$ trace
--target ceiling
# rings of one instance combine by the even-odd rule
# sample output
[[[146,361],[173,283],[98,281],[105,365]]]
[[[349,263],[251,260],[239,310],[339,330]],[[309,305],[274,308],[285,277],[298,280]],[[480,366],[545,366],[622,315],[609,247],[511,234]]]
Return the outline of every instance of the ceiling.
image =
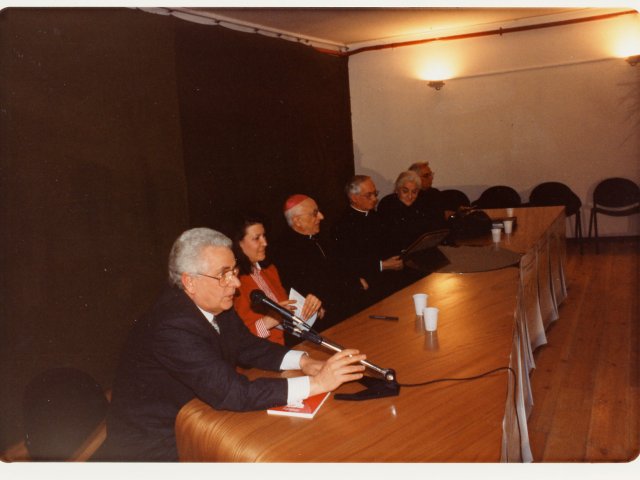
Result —
[[[515,25],[544,23],[552,21],[584,17],[600,13],[606,9],[582,8],[434,8],[317,8],[307,7],[303,8],[203,8],[175,9],[222,21],[231,21],[247,27],[267,30],[292,37],[298,37],[339,47],[351,48],[374,44],[383,44],[411,38],[426,38],[440,36],[454,32],[466,33],[490,28],[507,27]]]

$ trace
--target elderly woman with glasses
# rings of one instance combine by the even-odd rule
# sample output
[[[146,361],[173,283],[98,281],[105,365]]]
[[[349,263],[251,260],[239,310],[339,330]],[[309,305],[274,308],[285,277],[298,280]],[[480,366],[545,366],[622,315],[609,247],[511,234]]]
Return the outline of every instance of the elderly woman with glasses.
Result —
[[[267,256],[267,241],[264,217],[254,212],[248,212],[237,217],[230,233],[233,241],[233,250],[236,257],[239,270],[240,287],[238,288],[234,302],[234,306],[239,316],[253,333],[258,336],[280,344],[285,344],[285,337],[282,328],[278,328],[283,320],[276,314],[269,311],[264,307],[253,305],[250,298],[251,292],[256,289],[262,290],[268,298],[288,309],[295,310],[295,300],[290,300],[283,286],[277,269]],[[322,302],[314,294],[307,294],[301,310],[301,319],[306,320],[316,313],[322,316]]]
[[[377,210],[380,216],[390,243],[395,250],[401,251],[406,248],[422,234],[441,227],[441,223],[430,222],[430,217],[424,209],[420,208],[420,203],[416,202],[421,188],[421,179],[414,171],[406,171],[399,174],[395,182],[395,188],[394,192],[384,197],[379,203]]]

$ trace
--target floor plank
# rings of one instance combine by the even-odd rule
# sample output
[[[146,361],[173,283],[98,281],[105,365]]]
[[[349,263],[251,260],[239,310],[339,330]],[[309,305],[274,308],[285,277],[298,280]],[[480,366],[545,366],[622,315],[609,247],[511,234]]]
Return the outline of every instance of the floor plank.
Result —
[[[609,239],[601,242],[601,253],[597,256],[592,245],[585,245],[584,255],[580,255],[577,245],[570,243],[568,247],[567,269],[568,297],[560,308],[560,318],[548,331],[548,344],[535,351],[536,368],[531,377],[534,399],[533,411],[529,419],[530,441],[535,462],[627,462],[638,457],[640,442],[638,358],[640,312],[638,303],[639,285],[639,240],[635,239]]]

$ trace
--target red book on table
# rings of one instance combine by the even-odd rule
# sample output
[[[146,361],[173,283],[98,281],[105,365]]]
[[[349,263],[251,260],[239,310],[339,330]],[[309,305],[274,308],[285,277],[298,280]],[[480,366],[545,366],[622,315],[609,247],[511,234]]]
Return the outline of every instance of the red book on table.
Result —
[[[317,412],[319,410],[330,394],[330,391],[312,396],[304,400],[300,404],[290,405],[286,405],[284,406],[271,408],[267,410],[268,414],[276,415],[291,416],[306,418],[313,418]]]

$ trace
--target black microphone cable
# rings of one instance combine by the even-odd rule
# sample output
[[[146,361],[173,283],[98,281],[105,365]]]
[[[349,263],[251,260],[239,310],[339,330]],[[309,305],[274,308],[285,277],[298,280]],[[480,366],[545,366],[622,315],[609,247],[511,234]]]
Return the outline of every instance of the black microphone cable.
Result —
[[[499,367],[480,374],[468,377],[452,378],[443,378],[417,383],[410,383],[406,384],[402,383],[397,384],[401,387],[408,387],[406,388],[425,386],[437,383],[453,381],[472,381],[491,375],[491,374],[505,370],[510,373],[509,378],[513,378],[513,406],[518,428],[518,434],[520,439],[522,438],[522,434],[516,399],[517,375],[513,368],[507,366],[505,367]],[[507,399],[509,392],[509,386],[507,389]]]
[[[399,386],[404,387],[415,387],[424,386],[432,384],[441,382],[454,381],[469,381],[478,379],[492,374],[503,370],[507,370],[516,378],[515,372],[512,368],[507,366],[508,367],[499,367],[489,371],[473,376],[469,377],[451,378],[446,378],[436,379],[419,383],[399,384]]]

